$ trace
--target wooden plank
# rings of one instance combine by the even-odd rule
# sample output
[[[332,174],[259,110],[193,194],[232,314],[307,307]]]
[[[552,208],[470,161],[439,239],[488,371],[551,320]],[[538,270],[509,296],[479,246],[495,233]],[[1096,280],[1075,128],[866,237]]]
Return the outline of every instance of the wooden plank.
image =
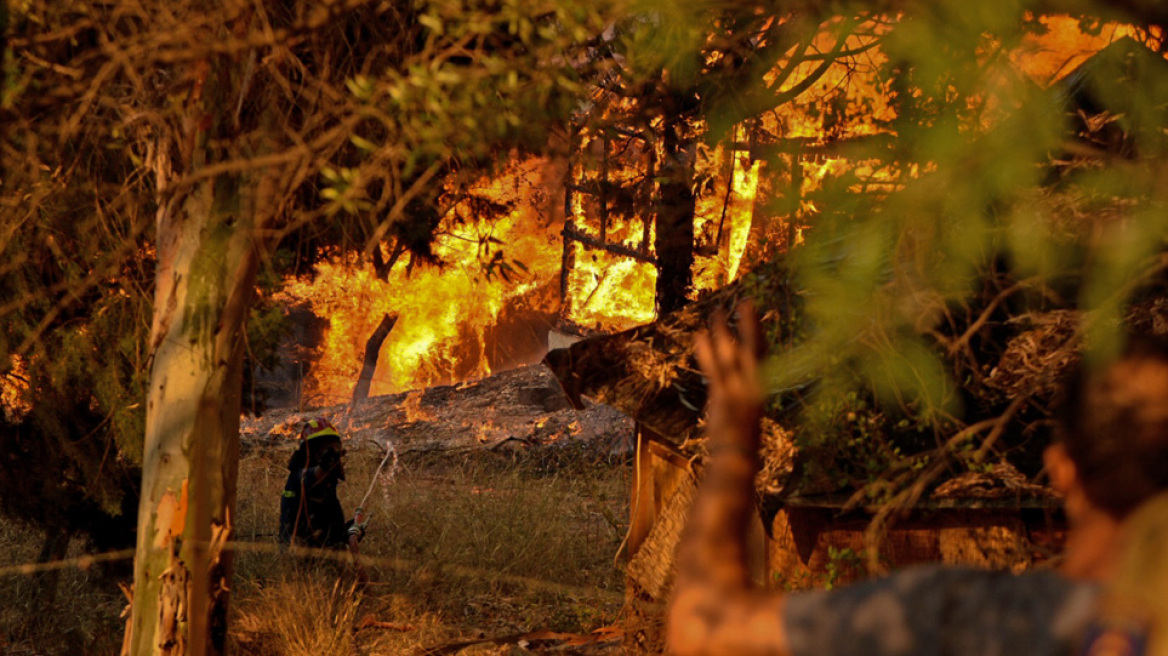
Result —
[[[641,251],[636,248],[622,244],[610,243],[575,229],[574,223],[567,222],[562,232],[566,249],[569,240],[578,242],[589,248],[601,250],[631,258],[646,263],[656,265],[656,258]]]

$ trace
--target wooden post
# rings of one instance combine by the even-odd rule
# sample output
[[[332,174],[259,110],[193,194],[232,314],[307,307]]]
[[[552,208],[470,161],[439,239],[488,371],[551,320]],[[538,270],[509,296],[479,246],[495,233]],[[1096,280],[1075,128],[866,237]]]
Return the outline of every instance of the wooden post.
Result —
[[[600,221],[600,228],[599,232],[601,242],[607,242],[608,212],[608,193],[609,140],[606,134],[602,139],[602,153],[600,173],[598,179],[598,190]]]
[[[560,294],[561,300],[560,317],[568,317],[571,312],[571,299],[569,293],[569,281],[571,271],[574,267],[574,249],[571,236],[575,231],[572,210],[573,187],[572,180],[573,173],[572,158],[575,152],[575,140],[578,132],[569,124],[567,155],[567,162],[564,180],[564,223],[562,245],[562,256],[560,282]]]
[[[790,155],[790,174],[791,180],[789,190],[788,208],[789,207],[787,230],[787,239],[786,248],[788,252],[794,247],[797,236],[797,223],[800,215],[803,175],[801,156],[797,151]]]

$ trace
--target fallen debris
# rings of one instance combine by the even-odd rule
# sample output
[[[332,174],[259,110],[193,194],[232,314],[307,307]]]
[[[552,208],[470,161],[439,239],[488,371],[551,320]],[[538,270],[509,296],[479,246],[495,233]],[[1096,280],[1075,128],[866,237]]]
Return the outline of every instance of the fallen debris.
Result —
[[[240,431],[243,448],[294,444],[301,421],[320,415],[336,424],[345,438],[356,443],[371,441],[383,448],[392,443],[398,454],[483,450],[506,451],[542,447],[593,445],[620,456],[632,451],[633,421],[614,408],[586,400],[578,410],[571,407],[551,372],[543,365],[530,365],[469,382],[371,398],[328,408],[271,410],[259,417],[244,417]]]
[[[563,633],[544,630],[488,638],[484,636],[426,647],[417,652],[417,656],[448,656],[477,645],[513,646],[512,653],[555,654],[586,656],[618,653],[624,636],[624,630],[620,627],[603,627],[588,634]]]
[[[378,620],[372,615],[367,615],[358,622],[355,628],[358,631],[368,629],[381,629],[399,632],[411,632],[415,630],[413,625]]]

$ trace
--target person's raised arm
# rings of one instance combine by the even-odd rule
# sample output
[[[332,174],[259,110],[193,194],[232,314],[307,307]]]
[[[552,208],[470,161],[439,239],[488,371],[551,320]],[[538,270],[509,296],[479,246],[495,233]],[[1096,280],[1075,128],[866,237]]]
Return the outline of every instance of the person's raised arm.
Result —
[[[668,610],[666,635],[669,653],[679,656],[770,656],[788,653],[782,618],[784,599],[780,592],[750,589],[746,538],[748,522],[754,510],[754,479],[759,467],[758,456],[762,411],[765,396],[758,372],[758,322],[751,304],[743,303],[738,306],[740,339],[735,339],[724,317],[715,317],[710,331],[698,334],[695,353],[708,382],[707,430],[710,457],[678,550],[677,574]]]

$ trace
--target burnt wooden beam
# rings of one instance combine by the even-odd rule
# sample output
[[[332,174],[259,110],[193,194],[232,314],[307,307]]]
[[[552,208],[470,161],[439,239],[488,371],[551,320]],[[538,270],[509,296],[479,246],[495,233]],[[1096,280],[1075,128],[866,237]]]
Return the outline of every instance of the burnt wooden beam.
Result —
[[[608,128],[618,135],[634,139],[638,139],[650,144],[651,138],[644,130],[623,127],[613,125]]]
[[[606,134],[602,140],[602,154],[600,175],[598,180],[599,194],[600,228],[600,241],[607,244],[608,210],[608,191],[609,183],[608,179],[609,159],[609,152],[610,140]]]
[[[657,175],[657,156],[655,147],[648,150],[647,177],[648,180],[654,180]],[[641,251],[647,255],[651,238],[651,230],[652,222],[646,218],[643,221],[643,227],[641,245]]]
[[[698,423],[707,398],[706,383],[693,357],[693,338],[697,331],[704,329],[715,312],[730,313],[742,298],[766,299],[776,308],[785,307],[778,299],[792,294],[789,277],[776,268],[775,273],[749,282],[741,279],[651,323],[613,334],[587,338],[565,348],[549,351],[542,363],[552,372],[574,408],[584,409],[584,397],[612,406],[637,421],[649,438],[677,447],[700,435]],[[764,313],[764,326],[786,312]]]
[[[727,146],[734,151],[751,153],[751,159],[765,159],[767,155],[778,154],[786,155],[795,154],[814,156],[847,156],[858,150],[869,150],[875,148],[891,149],[895,144],[895,136],[890,134],[873,134],[826,141],[813,137],[802,138],[796,137],[761,139],[751,142],[733,141]]]
[[[571,182],[573,175],[573,156],[576,150],[576,141],[577,127],[569,124],[569,132],[567,140],[568,148],[564,181],[564,199],[563,210],[565,219],[564,230],[574,230],[572,197],[573,190]],[[569,277],[575,263],[574,252],[568,240],[564,239],[562,243],[562,256],[560,276],[560,284],[561,316],[568,316],[572,310],[569,292]]]
[[[565,249],[569,240],[580,242],[587,247],[602,250],[634,259],[643,262],[655,265],[657,259],[635,248],[620,244],[609,243],[575,229],[573,222],[567,221],[562,232],[565,242]]]
[[[614,407],[643,424],[669,442],[679,444],[697,436],[698,419],[707,399],[704,381],[694,365],[685,364],[689,357],[691,333],[683,333],[683,341],[672,342],[655,325],[651,324],[601,338],[583,340],[563,349],[550,350],[543,362],[553,372],[574,408],[584,409],[584,396]],[[637,369],[638,357],[656,349],[665,349],[681,366],[667,384]]]
[[[594,180],[583,184],[577,183],[567,183],[565,186],[567,190],[578,193],[595,196],[599,196],[603,195],[603,185],[599,182]]]

